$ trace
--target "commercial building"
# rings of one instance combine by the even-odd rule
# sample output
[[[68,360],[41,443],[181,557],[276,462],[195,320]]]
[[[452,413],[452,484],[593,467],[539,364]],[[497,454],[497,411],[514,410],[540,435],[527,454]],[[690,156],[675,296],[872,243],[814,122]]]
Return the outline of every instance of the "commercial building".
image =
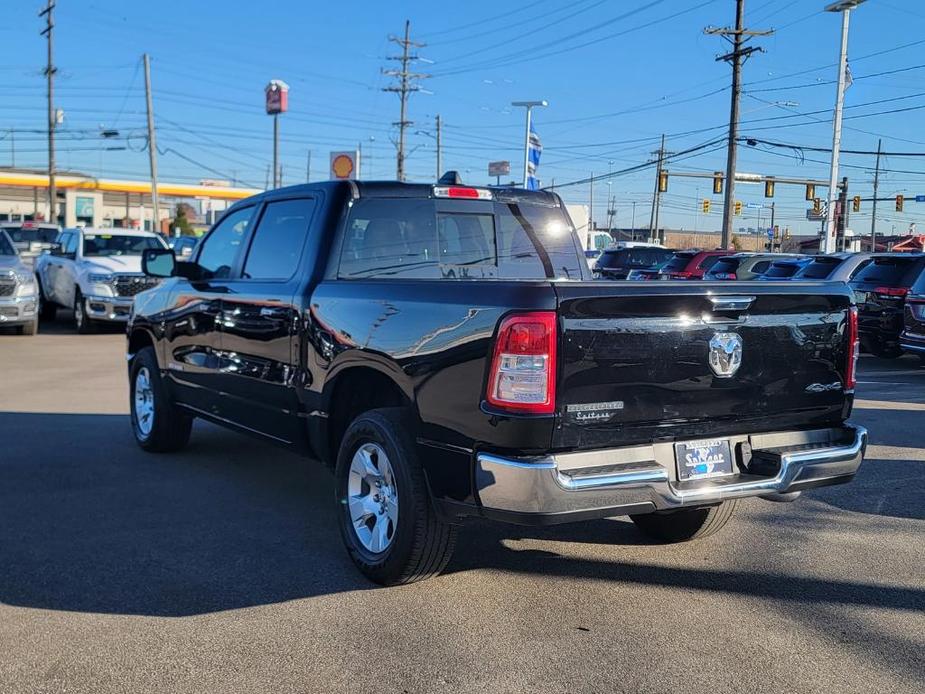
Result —
[[[248,197],[261,191],[253,189],[232,187],[227,182],[202,180],[199,184],[183,184],[164,181],[158,183],[159,201],[159,224],[154,225],[150,181],[141,181],[97,178],[76,172],[62,172],[56,175],[57,198],[56,220],[63,226],[72,227],[81,224],[98,227],[157,229],[168,234],[169,221],[178,202],[190,202],[198,211],[201,219],[207,223],[234,201]],[[0,168],[0,221],[29,221],[50,219],[48,200],[48,176],[35,170]]]

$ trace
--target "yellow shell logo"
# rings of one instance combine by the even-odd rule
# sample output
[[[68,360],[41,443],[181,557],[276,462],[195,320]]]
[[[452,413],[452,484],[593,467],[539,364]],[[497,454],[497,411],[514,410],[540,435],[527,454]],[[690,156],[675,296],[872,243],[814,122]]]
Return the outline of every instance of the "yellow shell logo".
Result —
[[[351,157],[342,154],[335,157],[332,163],[332,167],[335,177],[344,179],[350,177],[354,170],[354,165]]]

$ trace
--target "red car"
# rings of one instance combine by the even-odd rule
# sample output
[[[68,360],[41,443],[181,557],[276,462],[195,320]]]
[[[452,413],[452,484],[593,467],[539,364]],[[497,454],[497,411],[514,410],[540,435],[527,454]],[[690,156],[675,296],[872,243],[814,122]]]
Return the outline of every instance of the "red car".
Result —
[[[704,278],[704,274],[722,257],[736,254],[736,250],[724,250],[704,251],[692,250],[677,252],[674,256],[660,271],[660,279],[672,279],[699,280]]]

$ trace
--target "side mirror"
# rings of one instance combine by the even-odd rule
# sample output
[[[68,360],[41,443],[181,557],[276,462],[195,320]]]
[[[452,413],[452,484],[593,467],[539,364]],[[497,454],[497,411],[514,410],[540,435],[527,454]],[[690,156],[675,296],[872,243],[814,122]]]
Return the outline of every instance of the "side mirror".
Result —
[[[62,255],[62,245],[59,243],[52,243],[48,249],[48,253],[53,256],[58,256]]]
[[[176,268],[176,259],[172,249],[164,248],[151,248],[143,250],[141,259],[142,271],[146,276],[164,278],[174,276]]]

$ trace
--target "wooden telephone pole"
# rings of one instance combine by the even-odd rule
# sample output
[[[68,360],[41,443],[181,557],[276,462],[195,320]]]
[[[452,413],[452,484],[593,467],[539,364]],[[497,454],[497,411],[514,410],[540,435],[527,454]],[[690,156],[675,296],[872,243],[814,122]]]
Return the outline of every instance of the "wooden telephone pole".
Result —
[[[39,13],[39,17],[46,17],[46,27],[40,34],[47,37],[47,65],[45,71],[47,80],[48,134],[48,178],[49,222],[57,224],[57,195],[55,173],[55,133],[57,122],[57,116],[54,104],[54,77],[56,70],[53,63],[53,35],[54,23],[53,12],[55,8],[55,0],[48,0],[46,7]]]
[[[715,60],[729,62],[732,66],[732,81],[730,115],[726,173],[726,184],[724,198],[722,237],[722,248],[728,248],[733,233],[734,184],[735,180],[739,115],[739,105],[741,89],[741,71],[744,60],[756,52],[762,52],[763,48],[743,45],[751,38],[757,36],[767,36],[773,34],[773,30],[756,31],[744,29],[744,0],[736,0],[736,21],[735,28],[721,28],[709,27],[704,30],[706,34],[722,36],[730,42],[733,48],[731,52],[717,57]]]

